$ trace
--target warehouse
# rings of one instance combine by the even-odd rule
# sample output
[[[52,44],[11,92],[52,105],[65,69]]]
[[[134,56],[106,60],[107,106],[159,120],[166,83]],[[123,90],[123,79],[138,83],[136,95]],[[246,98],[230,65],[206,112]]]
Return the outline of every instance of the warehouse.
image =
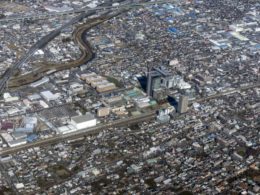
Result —
[[[44,91],[40,93],[43,98],[49,102],[50,101],[52,101],[58,99],[58,96],[57,95],[52,93],[53,92],[48,91]]]
[[[98,88],[96,88],[99,93],[108,91],[116,89],[116,87],[114,83],[105,83],[107,84],[103,84],[96,87]]]
[[[96,126],[96,119],[93,114],[89,113],[84,114],[86,115],[76,116],[71,118],[71,124],[78,129],[82,129],[90,127]]]
[[[9,147],[15,147],[26,144],[27,142],[28,141],[24,138],[22,139],[14,140],[7,143]]]

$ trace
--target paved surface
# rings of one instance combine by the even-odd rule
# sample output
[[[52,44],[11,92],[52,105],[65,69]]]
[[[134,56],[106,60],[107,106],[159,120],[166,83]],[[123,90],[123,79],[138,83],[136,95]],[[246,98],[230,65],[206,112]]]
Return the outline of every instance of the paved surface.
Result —
[[[98,133],[102,131],[103,129],[107,129],[111,127],[121,126],[125,126],[131,124],[133,124],[148,120],[155,118],[155,112],[151,113],[143,114],[142,115],[135,117],[131,117],[115,121],[111,123],[96,126],[96,127],[86,129],[75,132],[62,135],[57,135],[57,136],[27,144],[12,148],[8,148],[1,151],[0,152],[0,156],[2,155],[6,155],[10,154],[26,149],[38,146],[43,146],[45,145],[57,143],[61,141],[79,138],[85,136]],[[254,88],[260,87],[260,83],[255,84],[247,86],[221,93],[210,96],[192,101],[191,103],[194,102],[201,102],[216,98],[232,93],[239,91],[243,91]]]
[[[28,61],[30,57],[34,55],[37,50],[42,48],[52,40],[59,35],[62,30],[80,21],[84,18],[88,17],[96,13],[96,10],[92,10],[88,12],[85,11],[79,15],[73,18],[68,22],[63,25],[59,28],[55,30],[54,30],[45,36],[43,37],[30,48],[29,51],[26,52],[25,55],[21,57],[21,59],[16,62],[12,67],[8,68],[2,76],[0,82],[0,95],[3,94],[4,91],[6,87],[7,83],[14,73],[17,70],[26,62]],[[112,4],[111,2],[107,2],[100,5],[101,6],[111,6]],[[117,0],[119,1],[114,1],[116,2],[120,2],[123,0]]]
[[[235,88],[235,89],[222,92],[209,96],[202,98],[191,101],[191,103],[195,102],[199,102],[197,103],[201,102],[206,101],[208,100],[217,98],[223,96],[227,95],[241,91],[245,91],[246,90],[255,88],[260,87],[260,83],[256,83],[256,84],[246,86],[238,88]]]
[[[132,124],[134,124],[148,120],[154,119],[156,115],[155,114],[154,112],[150,112],[152,113],[148,113],[142,114],[138,116],[133,117],[129,117],[115,121],[110,123],[98,125],[94,127],[85,129],[70,133],[61,135],[57,135],[53,137],[37,141],[32,143],[28,143],[23,145],[11,148],[3,149],[5,150],[0,151],[0,156],[11,154],[22,150],[34,147],[37,147],[46,145],[58,143],[58,142],[73,139],[79,138],[81,137],[99,133],[105,129],[108,129],[112,127],[125,126]]]
[[[0,93],[1,95],[4,91],[8,81],[14,73],[17,70],[26,62],[28,61],[30,57],[34,55],[37,50],[42,48],[49,42],[59,35],[61,31],[62,30],[75,23],[86,17],[94,14],[95,13],[93,10],[92,12],[86,13],[81,14],[81,15],[74,18],[72,20],[65,24],[61,27],[51,32],[45,36],[43,37],[30,48],[24,56],[11,67],[6,70],[2,77],[0,81]]]
[[[167,3],[172,3],[176,0],[160,0],[158,1],[153,1],[138,3],[132,3],[116,6],[109,5],[105,4],[101,6],[99,6],[95,8],[91,8],[85,7],[81,9],[76,10],[66,11],[60,12],[46,13],[35,15],[29,15],[13,17],[9,17],[0,19],[0,23],[7,22],[11,22],[23,20],[42,20],[51,18],[56,17],[60,17],[68,15],[73,15],[90,11],[94,11],[105,10],[110,9],[108,10],[115,9],[130,8],[147,6],[148,5],[160,4]]]
[[[127,10],[122,10],[112,14],[105,13],[99,17],[98,17],[88,20],[86,24],[80,25],[73,33],[73,38],[75,43],[79,46],[81,53],[81,54],[80,58],[68,63],[40,63],[38,67],[35,69],[26,74],[11,78],[9,82],[8,83],[8,87],[19,87],[23,85],[29,84],[36,81],[40,79],[46,75],[46,73],[51,71],[52,73],[63,70],[68,69],[73,67],[77,67],[81,65],[86,63],[94,58],[94,54],[92,50],[91,46],[84,36],[87,31],[95,26],[100,24],[107,20],[120,14],[126,11]]]

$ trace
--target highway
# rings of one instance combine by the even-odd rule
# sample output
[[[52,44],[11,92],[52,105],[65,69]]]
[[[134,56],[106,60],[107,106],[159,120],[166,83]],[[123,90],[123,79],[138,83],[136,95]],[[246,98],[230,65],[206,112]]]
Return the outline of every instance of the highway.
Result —
[[[43,37],[37,42],[26,52],[24,56],[21,57],[12,67],[8,68],[5,72],[1,77],[0,82],[0,95],[3,94],[8,82],[13,75],[15,71],[17,71],[24,63],[28,61],[30,57],[34,55],[37,50],[42,48],[61,33],[62,30],[80,21],[84,18],[88,17],[95,14],[97,10],[105,10],[104,8],[115,8],[123,10],[131,9],[131,8],[143,6],[148,4],[154,4],[154,2],[151,2],[147,0],[146,1],[142,3],[126,4],[120,6],[114,7],[112,5],[112,4],[117,2],[121,3],[125,1],[126,0],[116,0],[118,1],[108,2],[102,3],[100,6],[95,9],[88,9],[86,10],[85,8],[78,12],[78,13],[82,13],[81,14],[73,18],[68,22],[63,25],[59,28],[55,30],[54,30],[45,36]],[[35,81],[36,80],[43,76],[43,74],[44,70],[41,69],[36,71],[39,74],[34,74],[34,76],[32,77],[32,74],[26,75],[26,79],[22,78],[15,83],[23,83],[27,84],[26,82],[27,78],[33,77]],[[165,1],[159,1],[155,3],[165,3]],[[90,56],[88,55],[85,57],[87,58]],[[52,67],[52,64],[48,65]],[[16,86],[16,84],[13,85]],[[47,68],[42,68],[45,69]]]
[[[77,27],[73,33],[73,37],[75,44],[79,46],[81,52],[81,56],[80,58],[70,62],[62,64],[60,63],[40,63],[37,68],[26,74],[17,76],[16,77],[12,77],[8,83],[8,87],[17,87],[31,83],[40,79],[44,76],[45,76],[47,72],[51,71],[52,73],[70,68],[79,66],[86,63],[92,59],[94,58],[94,54],[92,50],[91,46],[84,36],[87,31],[97,25],[103,23],[103,22],[112,18],[128,10],[124,9],[119,11],[115,13],[109,13],[111,14],[106,13],[98,17],[88,20],[83,24]]]
[[[88,12],[85,11],[78,16],[77,16],[73,18],[68,22],[63,25],[59,28],[55,30],[52,31],[48,34],[43,37],[30,48],[29,51],[26,52],[24,56],[21,57],[12,67],[8,68],[5,72],[1,77],[0,84],[0,95],[3,94],[3,93],[10,78],[13,76],[14,72],[18,70],[24,63],[28,61],[30,57],[34,55],[37,50],[42,48],[57,36],[59,35],[62,30],[80,21],[84,18],[88,17],[96,13],[96,11],[94,10],[92,10]],[[111,6],[113,2],[105,2],[107,3],[103,3],[99,6]],[[119,1],[114,1],[116,2],[120,2],[123,0],[117,0]]]
[[[132,8],[136,7],[137,8],[145,6],[153,5],[157,4],[172,3],[176,2],[176,0],[161,0],[157,1],[147,1],[139,3],[133,3],[117,5],[117,6],[103,4],[103,5],[94,8],[90,8],[86,7],[76,10],[66,11],[61,12],[43,13],[35,15],[27,15],[12,17],[8,17],[0,19],[0,23],[13,22],[17,21],[30,20],[41,20],[48,19],[56,17],[61,17],[69,15],[74,15],[91,11],[91,12],[94,11],[118,9],[125,9]]]
[[[57,143],[61,141],[69,140],[79,138],[84,136],[93,135],[103,131],[103,130],[107,130],[112,127],[116,127],[125,126],[132,124],[134,124],[149,120],[154,119],[156,115],[155,112],[148,112],[150,113],[145,113],[138,116],[123,118],[125,119],[121,119],[105,124],[100,124],[94,127],[85,129],[70,133],[61,135],[57,135],[53,137],[36,141],[37,142],[29,143],[23,145],[11,148],[3,149],[5,150],[0,151],[0,156],[2,156],[14,153],[23,150],[35,147],[44,146]]]
[[[131,118],[123,119],[123,121],[116,121],[112,123],[81,131],[75,133],[63,135],[59,135],[45,140],[40,140],[36,142],[13,148],[9,148],[2,151],[0,151],[0,155],[3,155],[16,152],[20,150],[26,149],[32,147],[45,145],[58,142],[62,140],[66,140],[80,137],[84,135],[87,135],[102,131],[102,129],[112,127],[119,125],[125,125],[131,123],[135,123],[149,119],[151,117],[144,116],[142,115],[136,118]],[[45,36],[33,46],[30,49],[18,62],[14,64],[12,68],[7,69],[0,83],[0,94],[3,93],[6,84],[12,75],[14,71],[20,67],[39,49],[45,46],[47,43],[60,34],[61,30],[83,19],[96,13],[93,9],[89,13],[84,12],[59,28],[53,31],[49,34]],[[83,54],[80,59],[73,62],[76,67],[83,61],[87,61],[93,57],[93,54],[88,43],[84,41],[83,36],[87,29],[99,24],[104,21],[121,13],[122,10],[114,14],[99,17],[94,19],[87,24],[89,25],[83,25],[76,29],[78,30],[73,34]],[[260,83],[232,90],[231,91],[221,92],[217,94],[203,98],[194,100],[193,102],[201,102],[220,97],[240,90],[241,91],[253,88],[260,87]],[[153,118],[155,115],[153,113]],[[166,1],[159,1],[162,2]],[[68,65],[71,66],[71,64]]]
[[[29,51],[27,51],[25,55],[10,68],[8,68],[2,76],[0,82],[0,94],[2,94],[3,93],[5,88],[8,81],[11,77],[13,75],[14,71],[18,70],[25,62],[27,62],[30,57],[34,55],[37,50],[42,48],[49,42],[59,35],[61,31],[62,30],[75,23],[88,16],[90,16],[94,14],[95,12],[93,11],[89,13],[84,13],[74,18],[70,21],[59,28],[51,32],[45,36],[43,37],[30,48]]]

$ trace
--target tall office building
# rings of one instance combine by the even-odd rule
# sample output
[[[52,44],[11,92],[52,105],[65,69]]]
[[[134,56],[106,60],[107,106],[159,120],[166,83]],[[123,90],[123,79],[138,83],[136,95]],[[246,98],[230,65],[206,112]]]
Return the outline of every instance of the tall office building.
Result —
[[[149,68],[147,74],[147,95],[153,97],[153,91],[158,89],[162,87],[162,80],[163,78],[167,80],[171,75],[169,72],[164,69],[165,68],[159,67],[161,68]]]
[[[178,111],[179,113],[183,113],[187,112],[188,108],[188,97],[186,96],[181,95],[179,99],[178,106]]]

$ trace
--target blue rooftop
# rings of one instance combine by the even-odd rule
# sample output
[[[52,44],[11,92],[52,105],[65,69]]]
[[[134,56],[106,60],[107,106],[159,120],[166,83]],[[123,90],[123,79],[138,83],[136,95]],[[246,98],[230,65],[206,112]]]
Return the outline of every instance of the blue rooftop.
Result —
[[[181,32],[179,30],[173,27],[169,27],[168,30],[169,32],[175,34],[179,34]]]
[[[36,141],[38,139],[38,135],[34,134],[29,135],[27,137],[27,141],[30,142]]]

